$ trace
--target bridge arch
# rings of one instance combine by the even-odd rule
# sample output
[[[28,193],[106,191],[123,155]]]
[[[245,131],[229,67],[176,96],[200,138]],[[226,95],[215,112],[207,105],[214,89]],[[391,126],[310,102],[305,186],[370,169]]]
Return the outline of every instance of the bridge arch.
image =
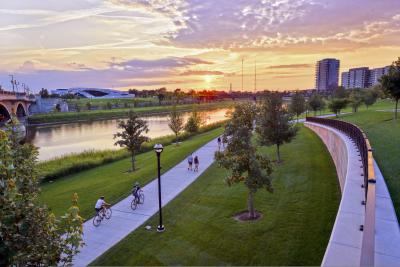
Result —
[[[16,114],[18,118],[21,118],[26,117],[27,113],[23,104],[21,103],[17,103]]]
[[[3,122],[4,123],[10,119],[11,117],[10,113],[6,107],[7,106],[5,106],[0,103],[0,126]]]

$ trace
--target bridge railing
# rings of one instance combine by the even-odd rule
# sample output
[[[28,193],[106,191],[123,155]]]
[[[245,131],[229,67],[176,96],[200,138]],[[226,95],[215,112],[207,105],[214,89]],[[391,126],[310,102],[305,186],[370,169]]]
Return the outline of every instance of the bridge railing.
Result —
[[[375,188],[376,178],[375,180],[374,161],[372,151],[373,151],[369,141],[365,133],[360,128],[353,124],[338,120],[313,117],[307,117],[305,121],[325,125],[336,129],[346,134],[355,144],[360,154],[363,170],[363,178],[364,176],[363,186],[365,193],[365,199],[363,203],[365,206],[365,217],[364,224],[360,229],[364,232],[363,236],[361,254],[361,259],[360,266],[374,266],[375,236],[375,203],[376,199]]]

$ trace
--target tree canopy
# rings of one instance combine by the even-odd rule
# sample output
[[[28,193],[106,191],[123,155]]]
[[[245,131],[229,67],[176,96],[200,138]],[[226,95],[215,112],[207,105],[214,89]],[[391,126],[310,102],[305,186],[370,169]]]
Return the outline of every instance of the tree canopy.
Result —
[[[36,162],[38,153],[36,148],[29,144],[21,145],[9,136],[15,133],[0,130],[0,233],[0,266],[37,266],[68,265],[72,262],[72,258],[83,244],[82,239],[82,225],[83,219],[79,216],[78,195],[73,196],[72,206],[64,216],[58,218],[45,206],[41,204],[38,197],[40,191],[37,176]]]
[[[169,113],[168,124],[169,128],[173,131],[177,140],[179,134],[184,128],[184,122],[183,117],[181,113],[177,111],[176,106],[177,105],[174,105],[171,110],[170,115]]]
[[[226,180],[228,185],[243,182],[248,189],[248,198],[247,202],[249,219],[254,219],[256,216],[253,198],[258,189],[265,188],[268,192],[273,192],[271,181],[272,168],[269,159],[257,153],[256,149],[251,141],[253,130],[253,124],[256,113],[255,107],[249,103],[235,105],[235,110],[231,115],[231,119],[226,126],[222,139],[227,145],[225,150],[216,152],[216,160],[219,165],[231,171]]]
[[[387,75],[383,75],[380,80],[381,85],[384,91],[386,91],[395,101],[395,119],[397,119],[397,114],[398,104],[400,97],[400,56],[397,61],[393,62]]]
[[[323,110],[325,106],[325,102],[323,98],[320,94],[316,93],[312,94],[308,102],[309,107],[314,111],[314,115],[316,115],[317,111]]]
[[[282,98],[281,94],[277,93],[268,93],[264,99],[262,104],[260,108],[260,114],[257,120],[257,124],[256,131],[258,134],[259,143],[262,145],[276,145],[277,151],[277,161],[280,162],[281,161],[280,150],[280,146],[286,143],[291,142],[298,132],[298,128],[291,122],[293,118],[286,108],[282,103]]]
[[[114,139],[120,139],[114,143],[120,147],[124,147],[131,153],[131,157],[132,171],[136,170],[135,169],[135,156],[140,149],[142,144],[150,140],[149,138],[143,135],[143,133],[148,133],[149,129],[146,121],[139,118],[133,111],[129,112],[129,116],[127,121],[121,120],[117,121],[117,127],[123,131],[118,133],[114,135]]]
[[[329,103],[328,107],[331,111],[335,113],[336,117],[337,116],[340,114],[341,110],[345,108],[347,106],[348,102],[348,100],[346,99],[333,98]]]
[[[296,115],[298,122],[298,117],[304,112],[306,108],[306,104],[305,99],[302,93],[301,93],[297,91],[296,92],[292,97],[291,102],[289,108],[290,112]]]

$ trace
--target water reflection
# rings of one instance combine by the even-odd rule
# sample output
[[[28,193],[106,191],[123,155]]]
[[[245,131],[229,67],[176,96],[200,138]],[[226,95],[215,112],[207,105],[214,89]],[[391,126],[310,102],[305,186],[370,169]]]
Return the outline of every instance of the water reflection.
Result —
[[[28,127],[27,142],[31,143],[39,148],[39,160],[45,160],[66,154],[76,152],[81,152],[90,149],[117,149],[114,145],[113,135],[117,132],[116,120],[104,120],[98,121],[76,123],[48,126]],[[158,115],[154,116],[142,117],[148,122],[149,128],[148,137],[153,138],[173,134],[168,126],[167,115]],[[208,124],[226,119],[225,115],[228,109],[217,109],[219,110],[203,111],[199,112],[205,120],[205,124]],[[189,111],[183,114],[185,122],[190,115]]]

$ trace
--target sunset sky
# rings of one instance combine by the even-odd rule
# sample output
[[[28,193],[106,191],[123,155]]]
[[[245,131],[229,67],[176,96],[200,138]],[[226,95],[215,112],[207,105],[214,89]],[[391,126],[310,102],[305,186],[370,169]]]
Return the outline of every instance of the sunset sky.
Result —
[[[358,66],[380,67],[388,65],[400,55],[400,0],[196,0],[47,0],[17,0],[0,2],[0,85],[10,89],[9,74],[14,74],[17,80],[25,83],[35,90],[43,87],[50,88],[87,87],[152,89],[160,87],[190,89],[228,89],[231,82],[234,90],[241,90],[241,63],[244,59],[244,88],[254,90],[254,65],[257,61],[257,89],[305,89],[314,87],[314,65],[317,60],[328,57],[341,59],[341,71]]]

